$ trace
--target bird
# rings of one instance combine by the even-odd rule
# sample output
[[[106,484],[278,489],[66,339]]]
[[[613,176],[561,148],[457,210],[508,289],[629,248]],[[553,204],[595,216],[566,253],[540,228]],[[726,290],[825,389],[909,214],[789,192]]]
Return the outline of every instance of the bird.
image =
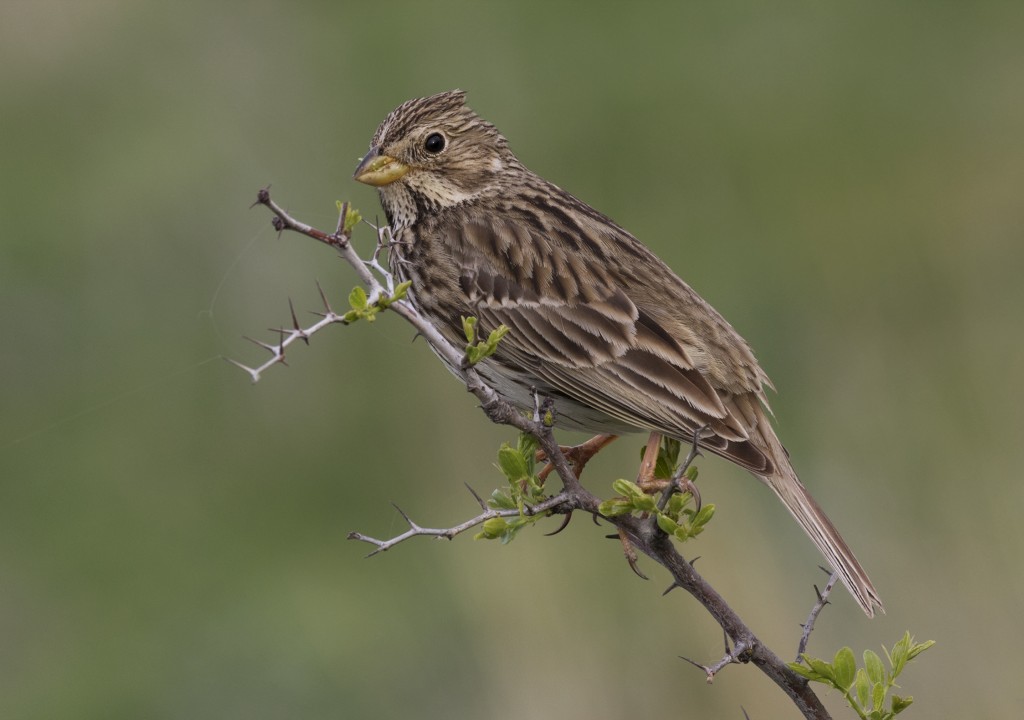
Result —
[[[773,427],[766,389],[775,389],[748,344],[718,312],[638,239],[605,215],[524,166],[499,130],[468,107],[465,92],[457,89],[404,102],[385,117],[354,173],[354,180],[376,187],[390,230],[389,269],[398,282],[412,281],[407,298],[456,347],[466,343],[462,318],[475,316],[481,328],[509,328],[493,355],[479,362],[475,369],[504,399],[523,410],[533,410],[538,394],[553,403],[557,426],[611,436],[646,431],[655,451],[662,435],[693,443],[747,470],[773,491],[831,565],[862,610],[871,618],[883,604],[866,572],[827,515],[804,487]]]

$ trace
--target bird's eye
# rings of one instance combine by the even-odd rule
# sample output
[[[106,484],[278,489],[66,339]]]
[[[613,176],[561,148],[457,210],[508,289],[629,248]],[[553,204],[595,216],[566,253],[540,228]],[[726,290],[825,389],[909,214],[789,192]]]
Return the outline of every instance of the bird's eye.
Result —
[[[446,142],[444,136],[439,133],[433,133],[428,135],[424,143],[424,147],[427,152],[433,154],[438,154],[445,148]]]

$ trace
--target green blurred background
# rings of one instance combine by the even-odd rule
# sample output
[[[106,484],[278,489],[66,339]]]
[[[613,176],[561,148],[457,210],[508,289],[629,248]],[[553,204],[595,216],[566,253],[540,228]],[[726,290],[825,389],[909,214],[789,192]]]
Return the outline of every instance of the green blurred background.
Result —
[[[420,540],[369,561],[345,533],[397,534],[404,526],[388,503],[395,500],[424,524],[450,525],[476,512],[464,481],[485,493],[499,483],[493,452],[512,433],[489,425],[468,396],[396,317],[326,332],[255,386],[218,356],[258,363],[264,355],[242,339],[288,321],[287,298],[301,311],[317,309],[316,278],[341,305],[355,277],[329,250],[297,236],[276,237],[266,211],[246,208],[263,185],[302,220],[331,228],[338,198],[377,213],[375,193],[349,179],[377,124],[401,100],[459,86],[473,106],[502,129],[526,164],[626,225],[718,307],[751,342],[780,390],[772,405],[800,473],[869,568],[889,613],[871,622],[839,591],[811,640],[814,654],[891,644],[906,630],[939,643],[904,674],[913,718],[1010,717],[1024,714],[1020,644],[1024,391],[1024,6],[1020,3],[702,3],[695,7],[456,3],[6,1],[0,11],[0,585],[0,718],[85,718],[698,717],[796,717],[786,698],[753,668],[730,667],[711,685],[678,655],[710,661],[721,656],[720,631],[692,599],[662,594],[667,577],[647,562],[651,583],[631,575],[616,544],[584,518],[553,539],[530,531],[508,547],[461,538],[449,544]],[[720,514],[689,554],[767,643],[788,658],[822,578],[815,550],[766,490],[722,461],[704,460],[701,486]],[[633,473],[641,438],[618,442],[588,470],[588,485],[607,496],[611,479]],[[825,699],[838,717],[850,717],[835,694]]]

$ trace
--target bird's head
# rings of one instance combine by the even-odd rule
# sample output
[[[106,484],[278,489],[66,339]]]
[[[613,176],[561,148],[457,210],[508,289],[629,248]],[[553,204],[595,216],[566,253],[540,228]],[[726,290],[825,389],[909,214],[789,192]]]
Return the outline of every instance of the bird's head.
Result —
[[[410,224],[419,215],[440,210],[467,202],[493,191],[507,174],[521,167],[504,138],[493,125],[483,120],[465,104],[465,93],[459,89],[407,101],[391,112],[377,129],[368,152],[361,160],[354,174],[356,181],[378,187],[386,211],[399,216],[388,220],[399,225]]]

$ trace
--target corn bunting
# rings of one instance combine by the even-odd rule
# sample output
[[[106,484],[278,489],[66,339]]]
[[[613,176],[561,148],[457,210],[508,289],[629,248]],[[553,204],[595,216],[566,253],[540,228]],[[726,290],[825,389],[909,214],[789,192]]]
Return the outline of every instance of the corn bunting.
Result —
[[[377,187],[393,236],[389,265],[397,279],[412,281],[409,298],[454,345],[465,343],[461,317],[475,315],[483,328],[510,327],[494,355],[476,366],[482,375],[505,399],[522,408],[533,408],[535,391],[553,400],[558,426],[609,434],[649,431],[656,450],[655,433],[691,443],[696,433],[700,446],[750,471],[776,494],[837,572],[863,611],[871,617],[881,601],[866,573],[835,527],[799,480],[771,424],[765,394],[770,382],[747,344],[728,322],[646,247],[609,218],[524,167],[497,129],[466,106],[464,93],[457,90],[405,102],[385,117],[356,171],[355,180]]]

